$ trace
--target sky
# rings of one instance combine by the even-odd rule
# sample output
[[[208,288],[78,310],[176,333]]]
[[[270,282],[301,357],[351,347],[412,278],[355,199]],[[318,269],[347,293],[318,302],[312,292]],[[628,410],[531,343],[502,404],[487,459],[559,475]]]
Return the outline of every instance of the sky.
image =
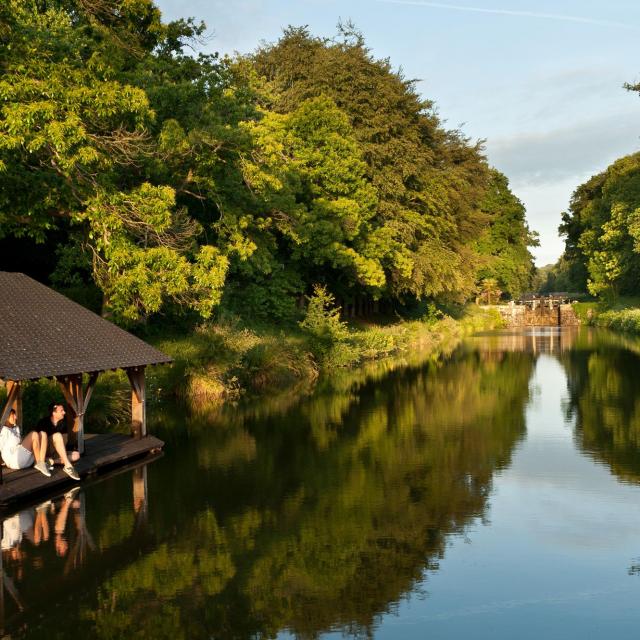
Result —
[[[155,0],[166,20],[190,16],[207,23],[210,37],[202,49],[227,54],[252,52],[261,42],[275,42],[286,25],[307,25],[315,36],[335,36],[337,22],[351,20],[362,33],[375,58],[389,58],[393,68],[402,69],[405,77],[419,79],[417,88],[423,97],[433,101],[446,127],[459,128],[473,140],[484,139],[488,161],[509,178],[511,189],[526,206],[529,226],[539,233],[541,246],[533,250],[538,267],[557,261],[564,247],[556,229],[576,187],[619,157],[640,150],[640,95],[623,90],[624,82],[640,82],[640,2],[633,0],[460,0],[451,3],[415,0]]]

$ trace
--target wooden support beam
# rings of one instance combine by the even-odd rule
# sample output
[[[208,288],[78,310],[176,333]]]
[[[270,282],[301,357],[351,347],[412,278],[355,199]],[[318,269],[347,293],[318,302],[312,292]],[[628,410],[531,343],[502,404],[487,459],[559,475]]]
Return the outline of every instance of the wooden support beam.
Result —
[[[6,385],[7,389],[7,399],[1,416],[0,417],[0,428],[5,424],[11,410],[11,409],[15,409],[17,416],[17,421],[19,425],[22,425],[22,398],[20,382],[11,381],[7,381]]]
[[[89,375],[89,379],[85,388],[84,393],[84,407],[85,413],[89,402],[99,374],[99,372],[94,372]]]
[[[146,436],[146,402],[145,379],[145,370],[143,366],[126,370],[132,389],[131,399],[132,411],[132,435],[138,439]]]
[[[59,381],[61,389],[68,405],[67,409],[68,439],[68,445],[77,449],[81,456],[84,452],[84,419],[85,407],[82,374],[72,376],[68,376]]]

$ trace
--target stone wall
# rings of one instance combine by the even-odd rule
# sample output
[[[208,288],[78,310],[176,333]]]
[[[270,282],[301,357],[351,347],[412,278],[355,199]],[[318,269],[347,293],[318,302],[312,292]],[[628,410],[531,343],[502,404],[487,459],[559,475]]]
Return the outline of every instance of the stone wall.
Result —
[[[571,304],[567,304],[552,308],[545,306],[539,306],[535,310],[525,305],[520,305],[511,304],[507,305],[500,305],[495,307],[508,327],[541,326],[575,326],[579,325],[579,320]]]
[[[569,304],[565,304],[560,306],[560,326],[577,326],[581,324],[579,318],[575,312],[573,305]]]

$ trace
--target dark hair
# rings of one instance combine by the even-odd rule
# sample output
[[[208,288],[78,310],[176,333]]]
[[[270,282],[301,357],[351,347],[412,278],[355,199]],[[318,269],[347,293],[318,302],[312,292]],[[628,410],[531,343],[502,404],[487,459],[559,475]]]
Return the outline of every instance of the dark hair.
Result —
[[[48,405],[48,410],[50,418],[53,414],[53,413],[58,406],[63,406],[62,403],[58,402],[53,402]]]
[[[8,420],[10,415],[14,414],[15,416],[16,414],[16,410],[12,408],[7,416],[7,418],[5,422],[5,426],[9,427],[12,425],[10,425]]]

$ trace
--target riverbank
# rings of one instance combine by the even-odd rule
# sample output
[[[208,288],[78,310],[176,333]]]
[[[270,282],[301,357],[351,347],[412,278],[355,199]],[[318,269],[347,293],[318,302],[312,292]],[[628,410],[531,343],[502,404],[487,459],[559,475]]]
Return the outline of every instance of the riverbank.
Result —
[[[147,375],[147,401],[152,414],[160,411],[167,398],[174,398],[191,410],[212,409],[243,397],[279,399],[285,394],[292,399],[311,390],[320,381],[329,377],[337,381],[343,372],[362,371],[363,375],[371,375],[371,367],[383,370],[450,352],[462,338],[475,332],[500,327],[502,322],[497,311],[471,306],[461,311],[456,319],[448,316],[409,321],[402,320],[384,325],[368,323],[349,324],[329,319],[329,330],[323,324],[304,330],[296,325],[281,328],[267,325],[248,325],[235,318],[203,324],[186,333],[177,329],[145,335],[144,339],[172,357],[174,364],[149,368]],[[92,397],[89,412],[90,431],[128,431],[130,427],[130,387],[123,371],[109,371],[101,374]],[[60,392],[55,382],[44,379],[26,384],[24,391],[25,424],[33,424],[51,401],[60,401]]]
[[[576,312],[583,324],[609,329],[615,331],[640,335],[640,298],[621,298],[612,305],[602,302],[583,302],[575,305]]]
[[[374,324],[342,325],[341,331],[326,335],[290,328],[286,332],[273,327],[248,327],[236,320],[202,325],[188,335],[168,335],[151,338],[151,342],[174,359],[173,366],[159,368],[152,373],[151,383],[161,394],[170,394],[195,406],[234,400],[244,395],[259,395],[290,389],[300,391],[312,388],[315,383],[329,372],[360,367],[373,360],[385,359],[407,352],[419,351],[422,355],[439,352],[471,333],[499,327],[502,321],[495,311],[469,307],[456,319],[446,316],[436,320],[401,321],[383,326]]]

